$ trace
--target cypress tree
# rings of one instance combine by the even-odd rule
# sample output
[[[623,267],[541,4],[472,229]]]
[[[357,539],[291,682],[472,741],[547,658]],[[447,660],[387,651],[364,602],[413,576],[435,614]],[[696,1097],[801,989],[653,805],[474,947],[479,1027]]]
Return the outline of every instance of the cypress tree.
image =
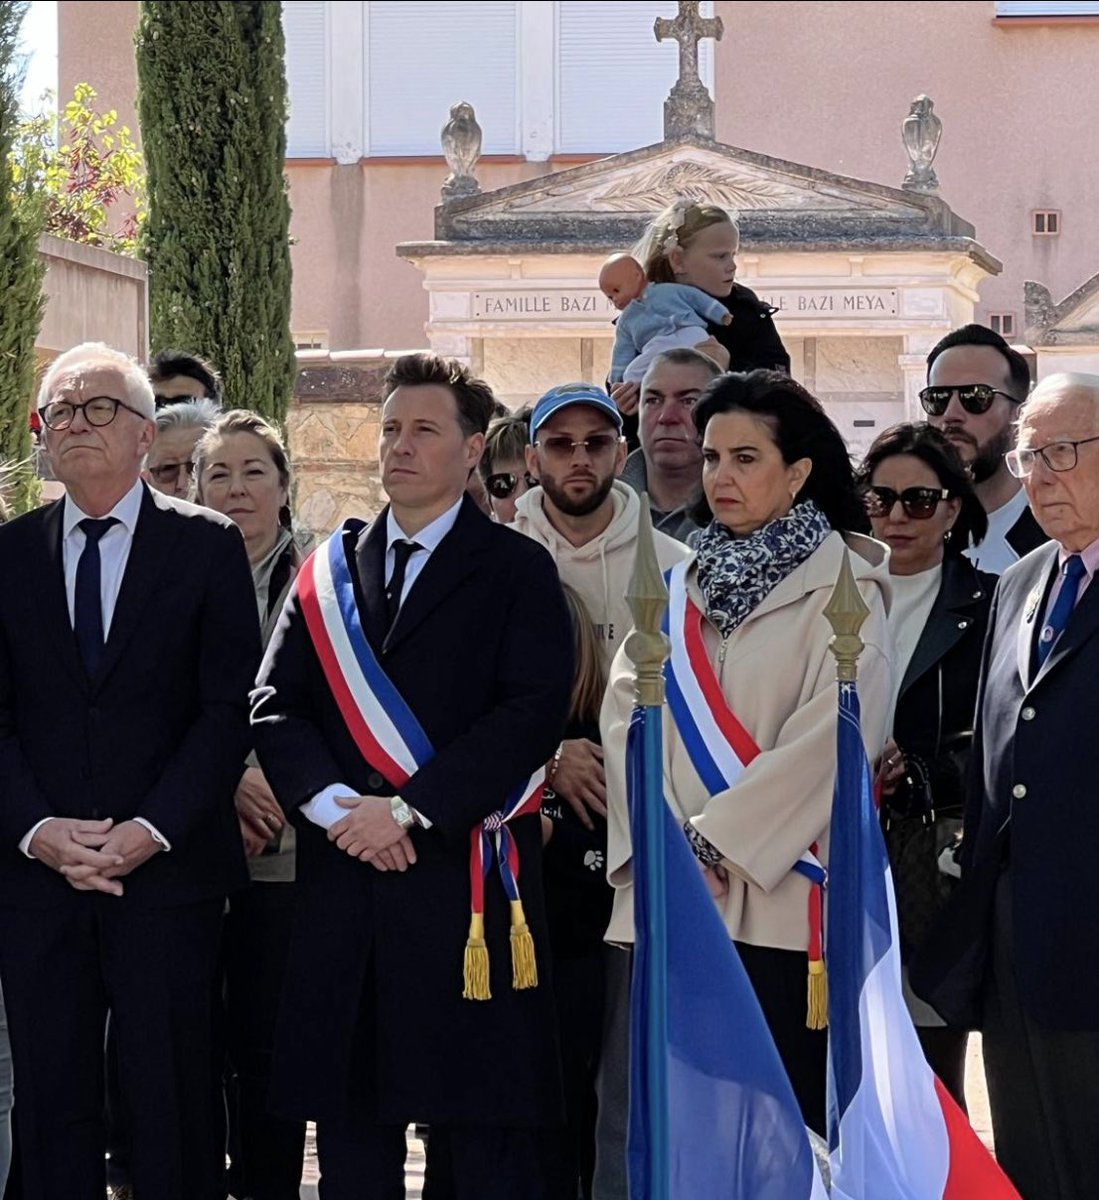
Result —
[[[0,0],[0,462],[13,468],[8,497],[17,511],[33,505],[38,485],[29,466],[31,451],[29,412],[34,393],[36,364],[35,343],[44,310],[42,284],[45,268],[36,248],[45,210],[35,195],[32,180],[15,178],[10,157],[19,121],[19,90],[22,74],[18,43],[20,27],[27,5],[13,0]]]
[[[173,347],[209,358],[220,370],[228,405],[250,408],[282,423],[294,383],[295,363],[290,327],[289,205],[284,174],[287,100],[281,8],[277,0],[189,0],[144,0],[136,37],[140,120],[146,165],[149,206],[144,249],[150,272],[150,323],[153,351]]]

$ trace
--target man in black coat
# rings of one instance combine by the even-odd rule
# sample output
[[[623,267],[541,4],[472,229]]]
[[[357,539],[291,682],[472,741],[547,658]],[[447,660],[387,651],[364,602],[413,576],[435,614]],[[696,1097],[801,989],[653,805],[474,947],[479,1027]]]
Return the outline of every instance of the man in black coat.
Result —
[[[116,1035],[123,1096],[133,1117],[135,1190],[157,1200],[210,1200],[219,1197],[224,1153],[215,1135],[211,1002],[224,897],[247,878],[232,797],[248,747],[247,694],[260,652],[253,588],[243,541],[234,524],[208,511],[152,492],[138,479],[142,461],[155,433],[153,392],[139,364],[105,346],[90,343],[65,354],[50,367],[39,395],[46,447],[66,498],[0,527],[0,796],[0,958],[19,1093],[18,1132],[26,1200],[101,1200],[104,1195],[104,1032],[108,1009]]]
[[[253,720],[259,758],[276,794],[299,828],[297,920],[276,1051],[273,1103],[281,1112],[317,1120],[322,1193],[329,1200],[403,1196],[404,1129],[412,1121],[430,1123],[426,1195],[463,1200],[544,1196],[537,1160],[537,1128],[561,1119],[561,1100],[541,877],[541,824],[536,810],[508,824],[519,854],[521,895],[537,961],[539,986],[514,988],[508,900],[495,867],[485,877],[484,931],[491,999],[463,998],[463,952],[471,926],[471,833],[553,754],[563,733],[573,675],[572,632],[554,564],[541,546],[487,519],[463,492],[491,414],[491,392],[458,364],[425,354],[398,359],[386,380],[379,457],[389,505],[367,530],[344,527],[336,547],[351,569],[349,603],[379,664],[417,719],[434,752],[394,794],[379,765],[358,748],[321,664],[301,587],[308,563],[270,644],[255,697]]]
[[[1095,848],[1099,843],[1099,793],[1094,758],[1096,680],[1099,676],[1099,382],[1099,376],[1060,375],[1041,382],[1021,412],[1018,447],[1008,461],[1021,476],[1036,517],[1053,542],[1034,551],[1004,574],[995,593],[983,663],[974,754],[978,781],[966,809],[961,900],[969,904],[956,913],[961,941],[983,948],[981,1024],[997,1156],[1025,1200],[1087,1200],[1095,1195],[1099,1173],[1099,1143],[1094,1134],[1099,1100],[1099,924],[1095,916]]]

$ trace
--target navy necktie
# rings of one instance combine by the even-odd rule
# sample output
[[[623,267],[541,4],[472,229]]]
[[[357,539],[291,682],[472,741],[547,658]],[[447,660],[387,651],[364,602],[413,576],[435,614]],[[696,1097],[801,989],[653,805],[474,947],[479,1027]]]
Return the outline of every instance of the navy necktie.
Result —
[[[1087,571],[1080,555],[1074,554],[1066,560],[1062,569],[1063,578],[1061,588],[1048,618],[1039,635],[1036,652],[1037,665],[1040,669],[1048,657],[1058,638],[1067,625],[1075,606],[1081,580]]]
[[[104,644],[104,628],[101,595],[101,559],[99,543],[103,535],[118,522],[115,517],[99,519],[85,518],[78,523],[85,536],[85,544],[77,564],[74,592],[74,629],[80,654],[89,677],[94,678],[98,669]]]
[[[393,546],[395,558],[393,573],[386,591],[387,621],[387,631],[393,627],[399,611],[408,562],[412,554],[422,548],[417,542],[406,540],[397,540]]]

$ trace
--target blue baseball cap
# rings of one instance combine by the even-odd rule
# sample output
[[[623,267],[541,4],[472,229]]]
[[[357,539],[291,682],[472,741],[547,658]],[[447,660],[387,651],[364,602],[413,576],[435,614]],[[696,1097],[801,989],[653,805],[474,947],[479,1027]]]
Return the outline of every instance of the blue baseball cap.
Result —
[[[616,404],[606,392],[592,384],[580,382],[560,385],[549,390],[539,399],[534,407],[530,422],[530,440],[533,445],[539,429],[548,419],[561,410],[574,405],[584,405],[598,409],[611,420],[620,435],[622,431],[623,420]]]

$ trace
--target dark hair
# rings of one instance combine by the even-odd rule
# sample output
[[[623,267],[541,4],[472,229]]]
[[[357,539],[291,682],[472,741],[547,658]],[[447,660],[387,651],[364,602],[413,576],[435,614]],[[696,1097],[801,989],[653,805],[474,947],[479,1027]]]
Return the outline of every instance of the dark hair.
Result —
[[[526,448],[530,440],[529,427],[532,410],[528,406],[519,411],[494,419],[489,426],[484,449],[477,467],[485,483],[499,462],[506,459],[517,459],[523,462]]]
[[[1018,401],[1026,400],[1031,384],[1030,370],[1025,358],[1008,344],[1002,336],[987,327],[975,323],[965,325],[948,333],[930,351],[926,360],[928,377],[935,361],[944,352],[957,346],[988,346],[998,351],[1004,358],[1009,368],[1010,390]]]
[[[863,531],[868,528],[868,520],[855,483],[853,470],[845,441],[819,402],[804,388],[779,370],[755,369],[746,373],[724,373],[707,386],[693,409],[693,419],[700,438],[712,416],[741,410],[765,421],[773,431],[773,439],[787,465],[806,457],[812,461],[812,471],[794,503],[813,499],[835,531]],[[713,517],[704,495],[691,514],[702,525]]]
[[[438,385],[448,388],[454,396],[458,411],[458,422],[466,437],[486,433],[497,403],[489,385],[484,381],[473,377],[468,367],[457,360],[445,358],[430,352],[419,352],[398,357],[390,367],[383,382],[383,394],[386,398],[400,386]]]
[[[150,382],[156,384],[170,378],[180,376],[192,379],[203,385],[205,395],[220,404],[222,397],[222,386],[220,377],[216,369],[208,360],[173,349],[166,349],[156,354],[151,361],[148,371]]]
[[[874,472],[884,460],[901,455],[910,455],[922,461],[934,471],[941,487],[948,489],[951,497],[961,502],[958,517],[952,529],[952,536],[945,544],[946,553],[962,554],[969,546],[979,544],[987,533],[988,521],[986,512],[975,492],[970,474],[953,444],[937,429],[926,423],[901,423],[885,430],[873,442],[855,476],[860,488],[869,488]]]
[[[203,504],[202,476],[207,459],[219,441],[228,436],[244,433],[257,437],[264,445],[276,470],[280,484],[289,493],[291,480],[287,450],[284,442],[277,429],[257,413],[248,410],[236,409],[223,414],[208,428],[196,445],[194,456],[194,471],[197,503]],[[292,528],[291,513],[288,505],[283,505],[279,512],[279,524],[287,528]]]

